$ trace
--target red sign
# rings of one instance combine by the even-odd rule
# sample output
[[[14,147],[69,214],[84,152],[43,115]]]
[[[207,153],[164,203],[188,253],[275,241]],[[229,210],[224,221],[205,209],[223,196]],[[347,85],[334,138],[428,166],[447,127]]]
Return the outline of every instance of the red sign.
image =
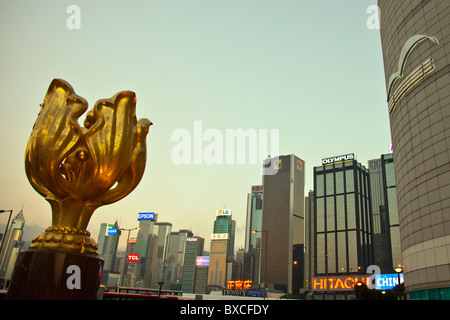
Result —
[[[129,254],[128,257],[128,262],[132,261],[136,261],[135,262],[139,261],[139,254]]]
[[[252,281],[251,280],[241,281],[243,280],[238,280],[236,281],[228,281],[227,284],[227,288],[228,290],[232,289],[241,290],[251,289],[252,283]]]

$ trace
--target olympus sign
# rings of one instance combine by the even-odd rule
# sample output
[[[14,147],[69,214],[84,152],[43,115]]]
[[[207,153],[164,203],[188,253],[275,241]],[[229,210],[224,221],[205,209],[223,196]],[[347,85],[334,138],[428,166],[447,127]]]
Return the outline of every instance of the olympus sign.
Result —
[[[343,155],[331,157],[322,159],[322,164],[325,165],[331,164],[333,163],[345,161],[349,161],[354,159],[354,154],[353,153],[349,154]]]

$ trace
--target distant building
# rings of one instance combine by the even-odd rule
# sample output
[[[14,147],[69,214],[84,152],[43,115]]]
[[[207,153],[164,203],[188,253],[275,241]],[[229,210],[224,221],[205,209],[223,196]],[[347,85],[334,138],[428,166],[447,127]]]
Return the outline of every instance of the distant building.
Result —
[[[194,237],[187,237],[186,240],[184,256],[182,275],[182,291],[185,293],[195,293],[196,274],[197,268],[196,262],[198,257],[203,255],[204,245],[204,239],[195,235]]]
[[[11,278],[13,268],[17,258],[17,255],[23,245],[22,238],[25,222],[23,211],[22,209],[12,220],[8,228],[7,234],[2,238],[3,246],[0,258],[0,277]]]
[[[102,256],[104,260],[104,265],[103,270],[108,271],[115,271],[115,265],[117,253],[118,245],[120,237],[121,232],[118,225],[117,220],[113,225],[108,227],[104,241],[103,252]]]

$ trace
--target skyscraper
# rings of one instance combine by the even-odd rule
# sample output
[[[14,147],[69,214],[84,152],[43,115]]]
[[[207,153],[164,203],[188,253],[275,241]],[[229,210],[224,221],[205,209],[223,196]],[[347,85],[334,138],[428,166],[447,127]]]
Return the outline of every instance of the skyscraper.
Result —
[[[450,205],[450,76],[450,40],[449,36],[450,20],[450,2],[443,0],[400,1],[379,0],[378,4],[381,12],[380,31],[386,83],[387,101],[392,140],[397,193],[400,233],[406,291],[410,299],[450,299]]]
[[[262,212],[263,190],[263,185],[255,185],[251,187],[251,191],[248,195],[247,200],[247,210],[245,236],[245,251],[243,259],[243,270],[244,278],[252,280],[254,284],[260,283],[260,264],[261,240],[262,232],[254,232],[262,230]]]
[[[292,293],[298,293],[299,289],[303,287],[303,275],[293,275],[297,270],[302,271],[295,267],[300,263],[303,265],[303,255],[294,258],[294,254],[304,245],[304,172],[305,164],[303,160],[294,155],[287,155],[266,159],[264,167],[263,182],[263,211],[262,230],[254,230],[262,235],[261,256],[261,282],[280,290]],[[292,281],[297,278],[301,280]]]
[[[315,234],[314,225],[315,227],[314,218],[314,208],[315,196],[314,191],[309,191],[308,195],[305,199],[305,248],[304,271],[304,288],[309,290],[314,274],[314,270],[315,262],[314,258],[315,246]]]
[[[358,273],[360,270],[365,271],[369,265],[373,265],[372,234],[372,219],[370,203],[369,171],[355,160],[353,154],[322,159],[322,166],[314,167],[314,190],[315,194],[314,209],[314,234],[315,256],[314,275],[316,276]]]
[[[226,282],[227,268],[227,256],[229,242],[227,238],[219,239],[212,237],[211,241],[210,250],[210,260],[208,272],[208,276],[207,285],[210,289],[215,290],[220,290],[225,287]]]
[[[101,223],[100,227],[99,234],[97,242],[98,248],[97,253],[101,256],[103,255],[104,245],[107,231],[108,225],[107,223]]]
[[[149,214],[143,214],[141,215],[147,218],[138,218],[139,224],[139,228],[137,236],[136,253],[140,255],[140,257],[145,258],[147,253],[147,249],[149,238],[149,236],[153,234],[153,227],[157,219],[157,214],[152,214],[148,219]]]
[[[204,239],[195,235],[194,237],[187,237],[186,241],[182,274],[182,291],[186,293],[195,293],[196,271],[196,261],[198,257],[203,255],[204,243]]]
[[[166,288],[173,290],[181,290],[182,281],[182,277],[183,261],[185,253],[186,239],[193,236],[193,233],[189,230],[183,229],[176,232],[172,231],[169,236],[168,247],[167,254],[163,266],[163,275],[162,279],[164,280]]]
[[[103,270],[108,271],[114,271],[117,252],[119,240],[121,232],[118,225],[117,220],[112,226],[107,229],[107,234],[104,241],[104,247],[102,256],[104,260],[104,265]]]
[[[393,154],[384,154],[378,159],[369,160],[369,165],[371,192],[371,199],[373,218],[374,263],[380,267],[382,273],[392,273],[394,268],[402,263],[397,205],[396,186],[393,159]]]
[[[256,250],[257,246],[259,248],[261,240],[261,233],[251,231],[257,230],[261,230],[262,226],[262,212],[263,190],[263,185],[256,185],[251,187],[251,191],[248,195],[247,204],[246,230],[245,235],[245,251],[248,252],[251,250]]]
[[[228,234],[228,238],[227,255],[228,258],[232,259],[234,255],[235,229],[236,224],[232,217],[232,211],[229,209],[218,209],[216,215],[216,219],[214,222],[213,234]]]
[[[17,256],[19,250],[23,244],[22,242],[22,238],[25,221],[22,209],[12,220],[7,233],[2,240],[4,242],[0,259],[0,276],[10,278]]]
[[[208,280],[207,285],[211,288],[219,289],[224,287],[227,280],[228,268],[228,262],[233,260],[235,228],[235,222],[232,218],[232,213],[230,209],[219,209],[216,214],[216,219],[214,223],[213,233],[211,237],[210,256],[210,261],[208,273]]]
[[[158,284],[157,282],[163,278],[163,266],[167,256],[168,247],[169,241],[169,237],[172,230],[172,223],[166,222],[156,222],[154,225],[154,232],[157,237],[157,248],[155,266],[153,274],[150,285],[151,288],[158,288]],[[168,288],[165,284],[163,288]]]

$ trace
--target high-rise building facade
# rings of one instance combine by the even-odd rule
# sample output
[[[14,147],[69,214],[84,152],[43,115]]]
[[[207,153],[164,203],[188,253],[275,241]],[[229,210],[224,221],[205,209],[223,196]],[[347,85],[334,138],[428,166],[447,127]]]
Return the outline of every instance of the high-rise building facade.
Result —
[[[260,283],[260,264],[261,242],[262,232],[254,232],[262,230],[262,212],[263,190],[263,185],[255,185],[251,187],[251,191],[248,195],[247,200],[247,210],[245,236],[245,251],[243,259],[243,278],[252,280],[254,284]]]
[[[216,215],[216,219],[214,222],[213,234],[228,234],[227,239],[228,243],[227,250],[227,258],[232,259],[234,255],[234,251],[235,233],[236,224],[232,217],[232,211],[229,209],[218,209]]]
[[[386,83],[387,101],[393,148],[402,254],[404,269],[405,289],[410,299],[450,299],[450,118],[450,2],[446,0],[429,0],[399,1],[379,0],[380,15],[380,30]]]
[[[228,262],[233,261],[234,252],[235,222],[232,218],[232,211],[229,209],[219,209],[216,213],[216,218],[214,222],[213,233],[211,237],[210,254],[210,260],[209,264],[207,286],[211,289],[216,290],[225,286],[227,280],[228,270]]]
[[[23,211],[22,209],[12,220],[10,225],[8,227],[8,231],[5,236],[3,240],[3,245],[2,252],[0,252],[0,277],[11,278],[15,262],[19,251],[23,245],[22,238],[25,222]]]
[[[298,293],[303,286],[303,275],[293,274],[301,271],[297,266],[300,262],[303,266],[303,256],[299,262],[298,256],[294,258],[298,251],[293,249],[304,245],[304,172],[305,164],[303,160],[294,155],[286,155],[277,157],[266,159],[263,173],[263,212],[262,229],[254,231],[260,232],[262,241],[261,250],[261,268],[260,280],[266,286],[292,293]]]
[[[314,191],[309,190],[307,198],[305,196],[305,247],[304,270],[304,288],[307,290],[311,288],[312,279],[314,275],[314,270],[315,262],[314,258],[315,246],[314,213],[314,206],[315,198]]]
[[[103,254],[102,256],[104,260],[104,265],[103,270],[108,271],[113,271],[115,270],[117,250],[120,236],[121,232],[118,225],[117,220],[112,226],[107,229],[107,234],[104,239]]]
[[[382,154],[381,158],[370,160],[368,163],[370,175],[371,197],[371,202],[373,218],[373,228],[374,260],[375,264],[380,267],[382,273],[392,273],[395,267],[402,263],[400,240],[396,188],[395,176],[393,158],[393,154]]]
[[[372,235],[372,220],[370,202],[369,171],[355,160],[353,154],[343,155],[343,156],[327,158],[322,160],[322,166],[314,167],[314,215],[313,219],[314,227],[314,276],[322,276],[358,273],[366,270],[368,266],[373,264]]]
[[[245,251],[248,252],[251,250],[255,250],[260,247],[261,237],[261,233],[252,231],[261,230],[262,226],[262,213],[263,185],[255,185],[251,187],[251,191],[248,195],[247,202],[246,232],[245,235]]]
[[[193,236],[193,233],[189,230],[183,229],[176,232],[172,231],[169,236],[168,247],[167,254],[163,266],[163,276],[162,278],[165,283],[166,288],[173,290],[181,290],[182,282],[182,278],[183,260],[185,255],[186,239]]]
[[[212,238],[210,248],[210,260],[209,264],[207,286],[209,290],[220,290],[225,287],[227,279],[227,262],[229,241],[226,239],[218,239]]]
[[[153,228],[156,221],[157,223],[157,215],[156,213],[152,213],[151,218],[139,219],[139,228],[137,236],[136,251],[136,253],[140,255],[142,258],[146,257],[149,238],[149,236],[153,234]]]
[[[195,235],[194,237],[187,237],[186,241],[182,274],[182,288],[181,288],[184,293],[195,293],[196,273],[197,270],[196,265],[197,257],[202,256],[204,248],[204,239]]]
[[[150,284],[151,288],[158,288],[158,281],[163,278],[163,265],[165,260],[166,260],[169,242],[169,237],[172,230],[172,223],[168,222],[156,222],[154,225],[154,232],[158,239],[157,244],[156,260],[155,263],[154,276],[153,276]],[[163,288],[168,289],[164,284]]]

